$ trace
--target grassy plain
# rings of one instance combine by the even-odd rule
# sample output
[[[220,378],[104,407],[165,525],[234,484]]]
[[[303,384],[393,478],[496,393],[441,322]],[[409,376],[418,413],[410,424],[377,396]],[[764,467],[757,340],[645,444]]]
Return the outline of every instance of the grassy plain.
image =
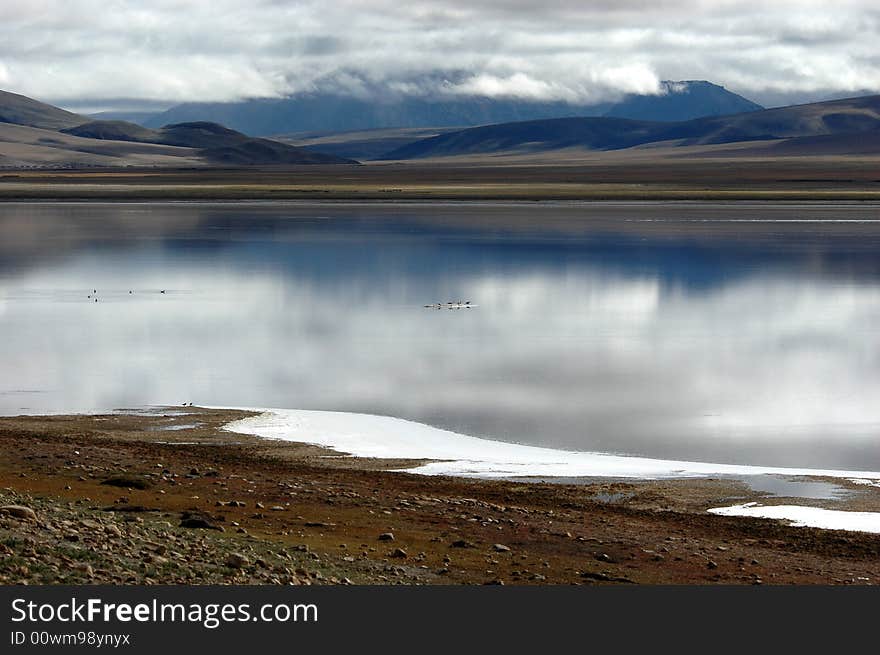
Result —
[[[513,157],[485,157],[477,160],[431,161],[380,164],[231,169],[211,168],[178,169],[156,168],[0,171],[0,200],[207,200],[306,199],[355,200],[602,200],[880,200],[880,157],[714,157],[705,155],[685,157],[646,152],[585,154],[556,164]]]

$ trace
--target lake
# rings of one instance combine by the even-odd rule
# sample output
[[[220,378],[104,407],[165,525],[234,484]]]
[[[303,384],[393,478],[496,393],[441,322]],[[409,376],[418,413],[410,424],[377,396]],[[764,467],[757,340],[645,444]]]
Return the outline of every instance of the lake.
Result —
[[[474,436],[568,449],[759,465],[880,470],[880,207],[871,204],[697,203],[208,203],[0,203],[0,414],[84,412],[180,403],[350,411],[399,417]]]

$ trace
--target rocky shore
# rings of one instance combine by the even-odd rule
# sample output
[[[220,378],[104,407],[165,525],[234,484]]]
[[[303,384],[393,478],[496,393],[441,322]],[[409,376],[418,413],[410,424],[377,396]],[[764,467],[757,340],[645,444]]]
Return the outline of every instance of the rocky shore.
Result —
[[[763,498],[738,481],[724,480],[629,482],[599,480],[583,484],[554,484],[424,477],[390,471],[413,462],[345,458],[313,446],[264,440],[223,431],[221,426],[247,413],[191,407],[96,416],[18,417],[0,420],[0,584],[461,584],[876,584],[880,579],[880,535],[791,527],[775,521],[709,515],[705,510],[722,502],[743,502]],[[853,486],[850,507],[872,511],[880,509],[880,489]]]

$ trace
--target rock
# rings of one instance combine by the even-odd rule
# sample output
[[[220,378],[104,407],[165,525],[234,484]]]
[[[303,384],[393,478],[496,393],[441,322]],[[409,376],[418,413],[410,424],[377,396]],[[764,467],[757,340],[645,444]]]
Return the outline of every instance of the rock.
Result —
[[[393,541],[394,537],[393,533],[389,532],[379,534],[378,539],[380,541]]]
[[[94,577],[95,573],[92,566],[86,563],[81,563],[74,566],[75,570],[79,571],[88,577]]]
[[[630,583],[634,583],[634,581],[628,578],[611,576],[605,573],[599,572],[591,572],[587,571],[580,574],[582,578],[600,581]]]
[[[271,506],[269,509],[272,511],[286,511],[285,507],[278,505],[274,505],[276,506]]]
[[[404,559],[408,557],[407,552],[401,548],[397,548],[390,553],[390,557]]]
[[[112,476],[104,480],[99,484],[110,486],[132,489],[146,490],[153,484],[144,477],[133,475],[120,475],[118,476]]]
[[[606,553],[600,553],[595,556],[597,560],[611,563],[612,561],[613,563],[613,558],[609,555]]]
[[[215,525],[203,518],[189,517],[181,520],[179,527],[194,529],[209,529],[223,532],[222,526]]]
[[[476,547],[473,543],[463,539],[455,541],[451,543],[451,547],[456,548],[474,548]]]
[[[715,561],[711,560],[710,559],[707,563],[707,568],[712,569],[718,569],[718,565]]]
[[[0,514],[2,514],[16,518],[33,521],[37,521],[36,513],[29,507],[18,505],[8,505],[0,507]]]
[[[496,552],[510,552],[511,550],[508,546],[498,543],[493,545],[493,550]]]
[[[247,557],[239,553],[232,553],[226,558],[225,565],[230,568],[240,569],[248,565],[249,561]]]

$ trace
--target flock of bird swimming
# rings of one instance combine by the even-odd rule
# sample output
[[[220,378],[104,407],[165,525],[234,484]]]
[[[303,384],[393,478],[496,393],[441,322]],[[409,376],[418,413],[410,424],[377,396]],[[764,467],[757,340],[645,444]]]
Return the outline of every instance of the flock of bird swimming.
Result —
[[[92,294],[87,295],[87,299],[94,299],[95,304],[96,303],[98,302],[97,291],[98,290],[94,289],[93,290]],[[163,289],[158,292],[161,294],[165,294],[166,290]],[[129,290],[127,294],[131,295],[133,294],[133,290]]]
[[[433,303],[424,305],[425,308],[436,309],[460,309],[465,308],[469,309],[475,307],[470,301],[458,301],[454,302],[450,301],[445,303]]]

